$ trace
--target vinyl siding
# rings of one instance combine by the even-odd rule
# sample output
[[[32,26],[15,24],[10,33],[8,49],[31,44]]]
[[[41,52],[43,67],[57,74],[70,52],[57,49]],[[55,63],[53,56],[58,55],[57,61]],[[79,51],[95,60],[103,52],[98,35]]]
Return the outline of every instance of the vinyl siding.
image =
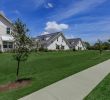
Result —
[[[64,46],[64,50],[69,50],[69,47],[66,43],[62,36],[60,36],[50,44],[47,48],[49,50],[56,50],[56,45],[62,46],[60,45]],[[57,42],[57,40],[58,40],[58,41]]]

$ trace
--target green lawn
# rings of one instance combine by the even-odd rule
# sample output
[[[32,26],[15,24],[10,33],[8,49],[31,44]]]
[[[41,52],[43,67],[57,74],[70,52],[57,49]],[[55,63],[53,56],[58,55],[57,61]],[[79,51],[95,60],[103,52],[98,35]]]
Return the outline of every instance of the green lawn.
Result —
[[[52,52],[36,53],[32,53],[27,61],[21,64],[20,71],[20,76],[23,77],[32,77],[33,79],[31,85],[30,85],[21,89],[19,89],[13,90],[2,93],[0,93],[0,100],[17,100],[17,99],[42,88],[67,77],[81,71],[90,67],[94,65],[104,61],[110,58],[110,52],[104,52],[101,56],[98,51],[81,51],[79,52]],[[14,81],[16,78],[16,63],[13,58],[12,55],[13,54],[9,54],[3,53],[5,54],[0,54],[0,84],[5,84],[8,82]]]
[[[96,87],[85,99],[86,100],[110,100],[110,74]]]

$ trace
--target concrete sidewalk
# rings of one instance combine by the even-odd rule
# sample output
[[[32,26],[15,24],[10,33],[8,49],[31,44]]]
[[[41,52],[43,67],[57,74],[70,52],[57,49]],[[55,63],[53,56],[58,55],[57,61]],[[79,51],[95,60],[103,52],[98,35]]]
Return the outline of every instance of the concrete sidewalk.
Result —
[[[99,83],[100,82],[103,80],[106,75],[110,73],[110,60],[106,61],[102,63],[85,70],[71,76],[65,79],[51,85],[42,89],[27,96],[20,99],[18,100],[83,100],[85,96],[87,96]]]

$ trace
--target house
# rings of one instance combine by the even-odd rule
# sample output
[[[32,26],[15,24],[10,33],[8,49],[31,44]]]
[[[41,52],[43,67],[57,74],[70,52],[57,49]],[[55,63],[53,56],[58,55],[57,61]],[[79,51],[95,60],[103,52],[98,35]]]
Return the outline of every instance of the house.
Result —
[[[55,32],[57,33],[53,33],[44,35],[36,36],[38,37],[34,38],[35,41],[39,43],[40,47],[39,45],[38,48],[42,48],[50,50],[69,50],[70,49],[70,45],[69,42],[68,42],[63,34],[64,33],[59,32]]]
[[[58,32],[54,33],[48,34],[37,36],[37,37],[32,39],[33,41],[33,49],[37,48],[39,49],[41,48],[51,50],[68,50],[72,49],[79,50],[85,50],[86,48],[83,42],[80,38],[74,39],[66,39],[63,33],[61,32]],[[0,51],[4,52],[6,51],[13,50],[14,46],[14,39],[12,35],[11,34],[13,31],[13,25],[11,21],[4,16],[5,15],[0,14]]]
[[[72,39],[67,39],[67,40],[70,44],[70,49],[75,50],[86,50],[86,47],[84,43],[81,39],[82,38],[74,38]]]
[[[12,35],[11,36],[12,29],[13,31],[13,26],[11,21],[6,18],[5,16],[0,13],[0,51],[4,52],[10,50],[14,49],[13,48],[13,43],[14,39]]]

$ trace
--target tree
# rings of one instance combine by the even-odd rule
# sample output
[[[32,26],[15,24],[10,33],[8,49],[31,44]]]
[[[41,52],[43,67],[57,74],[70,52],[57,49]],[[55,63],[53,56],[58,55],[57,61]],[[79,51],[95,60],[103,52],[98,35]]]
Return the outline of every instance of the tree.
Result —
[[[36,40],[37,39],[32,39],[32,46],[31,44],[32,48],[32,51],[39,51],[39,49],[41,45],[40,41]]]
[[[103,44],[101,40],[98,40],[98,43],[97,43],[99,47],[100,54],[102,54],[103,48]]]
[[[20,65],[21,61],[26,61],[30,52],[30,49],[29,48],[31,44],[31,40],[28,35],[27,33],[29,32],[29,31],[26,26],[26,25],[22,23],[23,22],[18,19],[14,24],[14,30],[13,35],[15,43],[15,47],[14,51],[15,55],[14,53],[14,58],[17,62],[17,69],[16,76],[18,81],[19,79],[19,73]]]
[[[103,49],[105,50],[109,50],[110,44],[108,42],[104,42],[103,45]]]
[[[108,40],[109,46],[109,51],[110,49],[110,39]]]
[[[84,42],[85,45],[88,50],[92,47],[91,46],[89,42]]]

